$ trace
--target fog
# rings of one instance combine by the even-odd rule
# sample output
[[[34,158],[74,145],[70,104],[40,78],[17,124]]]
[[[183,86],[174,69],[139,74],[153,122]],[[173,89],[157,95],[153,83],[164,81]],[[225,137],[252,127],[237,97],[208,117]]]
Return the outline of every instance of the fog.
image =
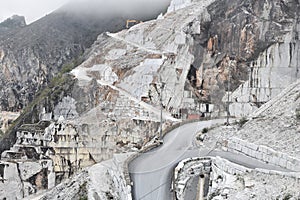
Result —
[[[65,11],[67,10],[73,12],[80,13],[84,14],[85,13],[91,14],[92,11],[95,14],[105,15],[114,14],[112,15],[118,14],[122,15],[125,14],[127,15],[132,13],[134,17],[137,14],[147,15],[152,13],[157,10],[162,10],[167,7],[171,0],[0,0],[0,20],[1,22],[7,18],[15,14],[25,16],[27,24],[31,23],[44,16],[56,10]]]
[[[141,15],[145,16],[146,15],[153,15],[156,11],[161,10],[165,10],[169,4],[171,0],[74,0],[69,3],[63,6],[60,10],[69,11],[82,14],[87,13],[90,15],[92,11],[92,13],[98,15],[126,15],[126,16],[130,15],[134,16]]]
[[[56,9],[60,7],[64,4],[68,2],[70,0],[0,0],[0,20],[1,22],[15,14],[23,16],[25,16],[27,24],[28,23],[30,23],[42,17]]]

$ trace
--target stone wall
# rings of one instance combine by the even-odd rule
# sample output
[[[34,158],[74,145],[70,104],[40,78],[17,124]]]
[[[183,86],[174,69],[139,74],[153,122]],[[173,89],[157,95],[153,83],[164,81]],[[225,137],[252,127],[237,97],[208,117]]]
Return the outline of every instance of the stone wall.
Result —
[[[212,199],[217,196],[222,196],[225,200],[230,194],[241,193],[245,192],[248,197],[253,191],[259,200],[267,195],[273,192],[274,188],[279,187],[278,188],[282,187],[281,179],[283,179],[293,186],[293,190],[299,184],[300,176],[300,172],[285,172],[263,169],[250,169],[231,162],[223,158],[216,156],[218,157],[206,158],[191,158],[181,161],[174,170],[174,189],[177,199],[184,199],[185,195],[185,190],[192,191],[198,191],[199,184],[192,184],[190,179],[198,174],[202,161],[208,159],[211,164],[210,168],[211,170],[209,180],[204,184],[209,184],[209,189],[208,198]],[[271,187],[265,183],[266,179],[271,181],[273,177],[278,183],[277,187],[276,183]],[[265,193],[261,193],[260,188],[265,185]],[[234,199],[244,199],[235,197]],[[276,192],[280,194],[280,191]],[[187,196],[191,198],[191,195]]]
[[[231,162],[218,156],[213,158],[212,157],[213,162],[212,165],[214,170],[216,170],[216,168],[230,174],[234,175],[240,175],[250,171],[252,170],[250,169],[237,164]]]
[[[299,193],[299,186],[300,172],[288,172],[276,171],[264,169],[249,169],[231,162],[227,160],[220,157],[216,157],[212,159],[212,163],[211,184],[209,198],[211,199],[214,197],[217,199],[253,199],[254,196],[256,200],[257,199],[264,199],[268,197],[274,196],[274,192],[277,196],[281,193],[282,196],[287,196],[288,193],[295,195],[296,199]],[[278,197],[278,199],[284,199],[284,197]],[[288,184],[288,189],[286,188]],[[285,188],[283,190],[280,188]],[[216,198],[218,196],[220,198]]]
[[[132,200],[132,193],[131,195],[132,187],[130,183],[129,184],[125,177],[124,164],[129,157],[133,155],[132,153],[128,153],[126,154],[114,154],[113,159],[113,164],[114,166],[108,170],[111,177],[112,177],[114,190],[118,193],[120,199],[123,200]]]
[[[205,182],[209,182],[211,169],[211,159],[209,158],[202,157],[200,158],[190,158],[183,160],[175,167],[174,172],[173,183],[172,187],[176,197],[176,199],[185,199],[185,195],[189,192],[190,188],[196,188],[194,187],[196,186],[191,183],[193,178],[196,178],[202,175],[205,180]],[[196,191],[198,191],[198,180],[197,182]]]
[[[261,145],[257,145],[234,137],[229,140],[224,140],[222,143],[225,148],[224,149],[228,151],[243,154],[248,156],[262,161],[268,163],[285,168],[289,170],[295,171],[299,171],[300,169],[300,160],[296,158],[290,156],[284,153],[278,152],[268,147]]]
[[[265,174],[274,175],[281,175],[286,177],[290,177],[298,179],[300,179],[300,173],[298,172],[284,172],[280,171],[263,169],[259,168],[253,169],[248,168],[241,165],[236,164],[230,161],[225,159],[218,156],[212,158],[212,167],[213,171],[217,174],[221,174],[225,172],[225,173],[233,175],[242,175],[246,173],[249,173],[253,171],[261,172]],[[215,175],[213,172],[213,177],[215,177]]]

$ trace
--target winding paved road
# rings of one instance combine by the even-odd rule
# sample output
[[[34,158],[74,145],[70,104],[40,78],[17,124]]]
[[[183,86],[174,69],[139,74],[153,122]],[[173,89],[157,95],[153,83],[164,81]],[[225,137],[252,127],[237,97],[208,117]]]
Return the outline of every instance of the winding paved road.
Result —
[[[164,144],[159,147],[141,155],[132,161],[129,165],[130,176],[133,181],[133,197],[137,200],[172,200],[172,194],[170,191],[171,181],[174,167],[178,164],[178,162],[186,158],[200,156],[219,156],[229,160],[232,162],[242,165],[249,168],[260,168],[284,171],[281,168],[258,161],[249,157],[238,154],[228,152],[211,150],[212,149],[200,149],[193,146],[193,140],[195,137],[197,132],[206,127],[209,127],[216,124],[224,123],[224,119],[220,119],[216,120],[204,121],[184,125],[168,133],[164,138]]]

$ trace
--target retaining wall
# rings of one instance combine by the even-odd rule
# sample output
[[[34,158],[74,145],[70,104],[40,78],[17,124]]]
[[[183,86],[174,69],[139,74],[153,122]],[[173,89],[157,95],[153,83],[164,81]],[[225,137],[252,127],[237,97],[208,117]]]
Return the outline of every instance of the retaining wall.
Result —
[[[212,159],[212,165],[213,171],[223,171],[229,174],[236,175],[240,175],[244,173],[255,171],[260,172],[265,174],[274,175],[280,175],[284,177],[289,177],[297,179],[300,179],[300,172],[285,172],[273,170],[264,169],[258,168],[254,169],[250,169],[237,164],[231,162],[225,159],[218,156],[213,158]],[[217,168],[218,170],[215,169]]]
[[[210,157],[196,157],[192,158],[188,158],[181,161],[177,165],[174,170],[173,185],[173,190],[175,193],[175,197],[180,200],[184,199],[185,193],[188,192],[188,182],[189,182],[191,178],[198,176],[201,174],[204,174],[209,178],[211,170],[211,162],[212,162]]]
[[[253,143],[250,143],[246,141],[234,137],[229,140],[224,140],[222,144],[223,144],[224,150],[228,150],[226,151],[233,152],[243,154],[248,156],[262,161],[268,163],[285,168],[292,171],[300,171],[300,160],[294,157],[288,155],[288,154],[276,151],[266,146],[261,145],[257,145]]]
[[[113,169],[108,170],[110,175],[112,178],[114,187],[117,193],[119,194],[120,200],[132,200],[132,195],[131,193],[132,189],[131,184],[127,181],[124,169],[124,164],[128,158],[128,157],[132,156],[132,153],[128,153],[126,154],[114,154],[113,159],[113,165],[114,165]]]
[[[252,170],[241,165],[236,164],[229,161],[218,156],[213,158],[212,159],[212,167],[215,168],[215,167],[227,173],[234,175],[240,175],[250,171]]]

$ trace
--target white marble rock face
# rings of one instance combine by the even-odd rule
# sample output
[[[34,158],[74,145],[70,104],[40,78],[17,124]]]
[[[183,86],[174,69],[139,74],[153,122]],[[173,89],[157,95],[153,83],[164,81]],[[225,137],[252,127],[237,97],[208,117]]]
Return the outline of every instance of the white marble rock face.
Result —
[[[238,117],[248,115],[256,111],[258,107],[257,103],[264,103],[277,96],[287,86],[299,78],[298,67],[299,59],[299,40],[295,41],[293,34],[300,31],[298,26],[294,26],[296,30],[287,29],[280,41],[273,44],[259,53],[257,57],[249,63],[248,76],[236,89],[224,95],[224,88],[218,86],[217,78],[225,81],[227,72],[216,65],[226,59],[225,52],[210,52],[205,38],[202,47],[195,38],[202,34],[207,35],[202,24],[210,23],[213,19],[207,8],[215,0],[173,0],[166,15],[156,20],[141,23],[117,33],[106,33],[101,35],[91,48],[86,60],[70,72],[76,81],[74,89],[61,99],[52,112],[47,113],[45,107],[41,107],[40,119],[55,120],[42,134],[48,141],[42,145],[53,148],[55,153],[48,151],[45,155],[50,157],[53,162],[53,169],[49,166],[48,187],[55,186],[55,177],[54,173],[69,170],[68,161],[71,163],[71,167],[82,168],[103,160],[111,159],[117,153],[122,152],[135,151],[151,137],[156,136],[159,130],[160,112],[160,99],[159,88],[163,85],[162,103],[165,108],[162,113],[164,128],[181,120],[174,117],[180,108],[212,113],[216,116],[222,115],[222,110],[216,101],[224,104],[229,97],[230,101],[229,110],[231,115]],[[288,161],[281,160],[276,157],[264,157],[264,153],[253,151],[258,145],[264,145],[268,140],[275,150],[281,149],[290,154],[298,154],[291,151],[297,144],[297,135],[293,129],[298,123],[294,123],[289,127],[284,127],[287,122],[295,119],[291,117],[276,123],[290,131],[294,137],[289,147],[282,141],[274,142],[279,138],[283,138],[286,132],[278,131],[268,138],[261,130],[256,130],[256,121],[246,125],[255,129],[240,131],[243,140],[252,134],[249,140],[260,143],[248,148],[243,144],[230,144],[235,151],[242,151],[251,156],[271,161],[284,166],[295,167]],[[21,191],[23,187],[28,191],[32,189],[32,185],[27,182],[28,178],[38,173],[41,169],[40,163],[30,163],[24,162],[19,165],[20,173],[15,164],[10,163],[6,170],[5,178],[10,181],[0,184],[0,194],[7,188],[16,188],[8,193],[4,194],[8,197],[23,197]],[[221,96],[214,97],[215,101],[197,104],[194,90],[186,79],[192,66],[197,59],[201,60],[198,70],[202,68],[205,72],[201,80],[210,81],[206,82],[208,94],[222,90]],[[275,102],[279,106],[268,109],[265,114],[274,117],[281,115],[281,108],[285,108],[292,103],[292,109],[296,108],[295,103],[286,99],[285,102]],[[114,171],[110,171],[116,182],[122,184],[121,175]],[[274,131],[272,119],[266,119],[269,123],[265,126],[267,131]],[[80,186],[76,185],[65,189],[64,194],[68,197],[74,193],[67,194],[73,187],[77,190]],[[268,6],[262,14],[265,19],[269,17]],[[244,52],[251,53],[248,42]],[[197,46],[201,46],[200,52],[193,52]],[[267,30],[262,30],[259,37],[263,37]],[[247,15],[247,11],[241,9],[241,13]],[[125,191],[125,186],[121,185],[119,189]],[[17,145],[10,150],[18,151]],[[262,29],[266,28],[261,24],[257,24]],[[4,57],[0,51],[0,60]],[[236,178],[234,175],[229,182]],[[247,24],[245,28],[252,27]],[[272,110],[277,113],[272,115]],[[9,99],[13,103],[15,99]],[[224,193],[228,194],[227,189]]]
[[[287,39],[282,43],[277,43],[271,46],[263,52],[260,55],[257,60],[253,61],[250,65],[251,70],[247,81],[239,86],[230,96],[231,101],[230,108],[230,114],[234,116],[246,116],[250,114],[258,108],[255,102],[260,102],[264,103],[275,97],[288,86],[300,78],[299,67],[299,58],[298,54],[300,47],[299,41],[294,42],[287,34]],[[224,103],[227,98],[223,98]]]

